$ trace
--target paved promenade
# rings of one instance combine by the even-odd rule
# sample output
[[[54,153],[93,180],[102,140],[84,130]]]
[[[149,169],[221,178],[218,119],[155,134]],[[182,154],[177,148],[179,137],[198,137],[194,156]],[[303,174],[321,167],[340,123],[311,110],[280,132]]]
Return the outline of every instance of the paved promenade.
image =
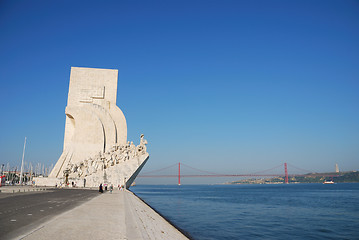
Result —
[[[185,236],[139,199],[131,191],[121,191],[117,190],[112,193],[109,192],[101,194],[94,198],[73,209],[59,215],[46,222],[17,238],[29,240],[48,239],[54,240],[59,239],[107,239],[167,239],[187,239]]]

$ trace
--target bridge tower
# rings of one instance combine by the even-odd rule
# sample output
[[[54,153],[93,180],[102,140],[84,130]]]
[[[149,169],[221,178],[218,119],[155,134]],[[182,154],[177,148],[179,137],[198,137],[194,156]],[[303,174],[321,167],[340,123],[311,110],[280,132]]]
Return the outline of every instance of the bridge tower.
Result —
[[[180,170],[180,161],[178,164],[178,184],[180,187],[181,183]]]
[[[288,163],[284,163],[285,173],[285,184],[288,184],[289,183],[288,178],[287,164]]]

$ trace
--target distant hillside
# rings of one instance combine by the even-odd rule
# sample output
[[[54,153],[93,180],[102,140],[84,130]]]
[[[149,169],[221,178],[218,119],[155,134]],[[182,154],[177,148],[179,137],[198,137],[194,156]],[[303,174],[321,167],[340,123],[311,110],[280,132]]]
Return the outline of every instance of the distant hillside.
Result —
[[[351,172],[329,173],[312,173],[301,176],[291,177],[289,177],[289,183],[322,183],[326,180],[332,180],[336,183],[342,183],[359,182],[359,172],[357,171],[351,171]],[[229,184],[277,184],[284,183],[284,177],[273,177],[275,178],[259,179],[248,179],[240,180],[228,183]],[[338,175],[340,176],[329,177],[327,177],[331,175]]]

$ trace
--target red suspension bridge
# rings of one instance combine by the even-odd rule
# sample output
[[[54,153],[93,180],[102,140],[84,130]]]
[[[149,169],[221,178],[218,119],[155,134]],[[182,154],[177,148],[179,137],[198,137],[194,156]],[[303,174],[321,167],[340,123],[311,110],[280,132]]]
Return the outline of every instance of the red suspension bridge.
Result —
[[[257,172],[246,174],[220,174],[212,172],[201,170],[179,162],[175,164],[159,169],[143,173],[138,176],[140,178],[178,178],[178,185],[181,185],[181,178],[200,178],[223,177],[284,177],[284,183],[289,183],[289,177],[295,177],[304,176],[314,172],[299,168],[287,163],[281,164],[272,168]],[[288,166],[297,171],[304,172],[300,174],[288,174]],[[191,170],[195,172],[190,174],[186,173],[186,174],[181,173],[181,166]],[[319,174],[321,176],[328,177],[332,177],[339,176],[336,174]],[[169,174],[164,171],[172,169],[176,168],[176,173]],[[283,172],[277,173],[273,173],[273,170],[277,170],[281,168]]]

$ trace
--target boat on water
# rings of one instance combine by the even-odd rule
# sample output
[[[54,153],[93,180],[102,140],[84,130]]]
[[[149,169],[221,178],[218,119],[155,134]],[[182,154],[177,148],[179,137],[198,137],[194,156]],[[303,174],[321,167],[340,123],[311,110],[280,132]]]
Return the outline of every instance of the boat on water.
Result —
[[[322,183],[325,184],[333,184],[335,183],[331,180],[326,180]]]

